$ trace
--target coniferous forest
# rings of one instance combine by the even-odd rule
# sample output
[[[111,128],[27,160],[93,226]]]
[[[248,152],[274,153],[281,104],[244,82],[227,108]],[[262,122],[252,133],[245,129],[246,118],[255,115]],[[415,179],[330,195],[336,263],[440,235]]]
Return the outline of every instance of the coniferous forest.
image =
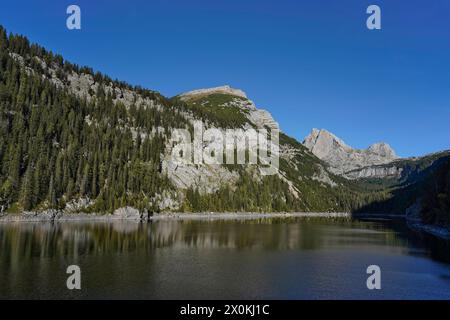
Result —
[[[9,53],[16,53],[23,57],[30,57],[29,64],[39,71],[40,66],[37,60],[31,57],[39,57],[48,64],[56,63],[66,72],[93,72],[63,61],[62,57],[53,54],[36,45],[30,45],[27,39],[21,36],[9,35],[0,27],[0,199],[4,207],[17,206],[19,211],[40,208],[59,208],[68,200],[78,197],[96,199],[92,211],[106,211],[129,204],[138,208],[151,210],[151,197],[160,190],[171,187],[160,171],[160,156],[164,143],[164,137],[158,135],[141,139],[140,134],[134,139],[130,128],[123,125],[124,120],[130,125],[150,130],[155,126],[168,127],[182,124],[184,119],[178,116],[176,110],[139,109],[135,104],[129,108],[112,102],[112,96],[103,92],[101,83],[112,81],[98,73],[93,76],[100,84],[95,100],[90,101],[82,100],[65,90],[58,88],[39,73],[27,72]],[[164,104],[164,98],[153,92],[137,88],[138,92]],[[127,86],[117,81],[113,84],[119,87]],[[88,125],[87,118],[96,126]]]

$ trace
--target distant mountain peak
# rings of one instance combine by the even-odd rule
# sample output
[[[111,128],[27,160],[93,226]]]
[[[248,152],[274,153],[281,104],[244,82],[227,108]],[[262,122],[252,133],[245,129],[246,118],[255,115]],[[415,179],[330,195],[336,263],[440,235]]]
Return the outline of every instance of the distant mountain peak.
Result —
[[[311,132],[305,139],[303,144],[311,151],[316,150],[316,152],[321,153],[321,148],[324,144],[337,145],[345,149],[353,149],[344,142],[344,141],[325,129],[321,129],[313,128]]]
[[[384,142],[378,142],[376,143],[371,145],[367,150],[376,154],[383,155],[390,158],[398,158],[398,157],[392,147],[388,144]]]
[[[222,85],[224,86],[220,86],[211,88],[207,88],[199,89],[191,91],[184,93],[181,94],[180,97],[185,98],[189,98],[195,96],[199,96],[212,94],[217,93],[233,95],[239,97],[247,99],[247,96],[245,92],[239,89],[237,89],[233,88],[228,85]]]
[[[303,145],[309,149],[316,156],[330,165],[330,169],[335,173],[340,174],[344,174],[352,170],[368,166],[388,163],[398,158],[393,149],[387,143],[379,142],[372,145],[369,148],[360,150],[348,146],[344,141],[325,129],[317,129],[315,127],[303,142]]]

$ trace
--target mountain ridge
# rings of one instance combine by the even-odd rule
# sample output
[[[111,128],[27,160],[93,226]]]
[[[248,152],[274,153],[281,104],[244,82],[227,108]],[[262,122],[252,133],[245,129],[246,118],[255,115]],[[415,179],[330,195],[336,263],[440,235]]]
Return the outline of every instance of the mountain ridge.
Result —
[[[0,67],[1,118],[0,198],[1,212],[55,209],[68,211],[109,212],[128,206],[147,211],[273,211],[350,210],[351,206],[337,199],[341,196],[337,189],[333,190],[338,184],[328,174],[320,162],[298,143],[291,143],[288,137],[282,134],[281,170],[275,176],[261,177],[259,165],[188,165],[183,167],[170,165],[171,133],[176,128],[192,129],[194,121],[201,120],[207,128],[213,126],[223,128],[279,127],[267,111],[261,110],[239,92],[240,97],[228,95],[230,89],[226,88],[226,92],[209,91],[205,101],[184,101],[178,97],[166,98],[154,91],[130,86],[123,82],[113,80],[87,67],[80,67],[65,61],[62,57],[29,42],[25,37],[13,35],[7,37],[4,29],[0,29],[1,62]],[[327,195],[316,199],[315,193]]]
[[[387,143],[381,142],[374,143],[366,149],[355,149],[346,144],[343,140],[339,138],[335,135],[324,129],[316,129],[314,128],[308,136],[304,139],[303,144],[309,150],[320,159],[326,161],[330,166],[330,170],[334,173],[345,176],[347,172],[371,166],[389,163],[398,158],[393,149]]]

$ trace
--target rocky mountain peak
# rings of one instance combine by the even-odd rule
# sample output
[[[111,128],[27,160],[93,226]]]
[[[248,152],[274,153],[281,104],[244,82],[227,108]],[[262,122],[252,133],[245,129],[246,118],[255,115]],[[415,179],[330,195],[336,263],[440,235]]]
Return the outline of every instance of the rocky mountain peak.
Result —
[[[352,148],[345,144],[345,142],[330,132],[324,129],[319,129],[313,128],[311,133],[306,137],[303,143],[313,154],[320,158],[326,157],[329,152],[334,149],[340,148],[341,149],[350,151]]]
[[[180,95],[181,98],[190,98],[195,96],[199,96],[208,95],[216,93],[227,94],[233,95],[242,98],[247,99],[247,96],[245,92],[239,89],[232,88],[228,85],[223,85],[225,86],[221,86],[210,88],[199,89],[187,92]]]
[[[382,156],[393,159],[398,158],[395,152],[388,143],[380,142],[372,145],[368,148],[368,152],[369,151]]]
[[[388,144],[381,142],[373,144],[367,149],[355,149],[349,146],[342,140],[333,134],[324,129],[313,129],[311,133],[304,140],[303,145],[306,147],[315,155],[320,159],[328,163],[330,167],[330,170],[337,174],[345,175],[347,172],[368,166],[384,164],[392,161],[398,158],[393,150]]]
[[[216,87],[213,88],[199,89],[183,93],[177,96],[182,100],[189,103],[193,103],[201,106],[227,108],[227,107],[236,108],[242,112],[242,114],[247,120],[258,128],[264,128],[279,129],[278,121],[276,123],[269,111],[257,107],[253,101],[248,98],[245,92],[239,89],[232,88],[228,85]],[[217,99],[209,99],[212,94],[223,94],[231,96],[225,100]]]

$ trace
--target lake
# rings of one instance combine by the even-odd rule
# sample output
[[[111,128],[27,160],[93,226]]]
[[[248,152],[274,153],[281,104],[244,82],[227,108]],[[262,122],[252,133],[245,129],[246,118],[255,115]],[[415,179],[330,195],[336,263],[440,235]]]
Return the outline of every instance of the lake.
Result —
[[[148,223],[125,222],[0,223],[0,299],[6,299],[200,299],[450,299],[450,246],[447,242],[409,230],[402,221],[304,218],[264,218],[258,219],[201,220],[161,220]],[[381,290],[369,290],[366,285],[367,276],[366,270],[369,265],[378,265],[381,270]],[[68,290],[66,286],[68,265],[78,265],[81,269],[81,290]]]

